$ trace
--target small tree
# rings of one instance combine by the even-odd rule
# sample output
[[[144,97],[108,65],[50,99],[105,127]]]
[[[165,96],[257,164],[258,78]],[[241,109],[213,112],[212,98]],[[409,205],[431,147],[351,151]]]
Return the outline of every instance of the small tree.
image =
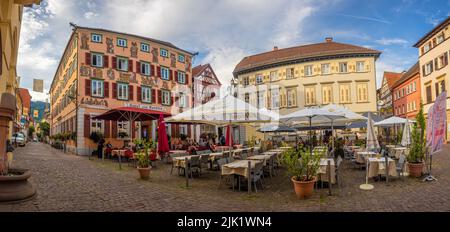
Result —
[[[35,132],[35,130],[34,126],[29,126],[28,132],[28,136],[31,137],[32,137],[34,132]]]
[[[314,151],[312,155],[311,155],[309,150],[303,151],[303,149],[298,150],[291,148],[283,153],[282,160],[283,164],[287,167],[287,174],[292,177],[297,181],[312,181],[317,176],[320,165],[320,160],[322,156],[323,156],[325,152]]]
[[[40,122],[39,125],[41,131],[42,137],[48,136],[49,135],[50,127],[49,123],[44,121],[42,122]]]
[[[412,146],[410,150],[409,154],[407,158],[409,163],[422,163],[425,155],[426,147],[425,133],[426,125],[425,118],[423,114],[423,105],[421,102],[420,110],[416,117],[416,124],[414,124],[411,137],[412,137]]]

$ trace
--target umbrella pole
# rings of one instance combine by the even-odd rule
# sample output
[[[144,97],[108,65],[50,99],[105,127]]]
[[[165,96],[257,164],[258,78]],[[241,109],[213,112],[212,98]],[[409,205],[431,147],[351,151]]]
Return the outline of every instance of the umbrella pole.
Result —
[[[311,134],[312,136],[312,117],[309,117],[309,121],[310,131],[309,130],[310,134],[309,132],[310,147],[310,156],[312,156],[312,149],[313,143],[312,138]]]
[[[331,124],[332,134],[332,148],[333,152],[335,148],[334,145],[335,145],[334,140],[334,128],[333,121],[335,120],[331,120]]]

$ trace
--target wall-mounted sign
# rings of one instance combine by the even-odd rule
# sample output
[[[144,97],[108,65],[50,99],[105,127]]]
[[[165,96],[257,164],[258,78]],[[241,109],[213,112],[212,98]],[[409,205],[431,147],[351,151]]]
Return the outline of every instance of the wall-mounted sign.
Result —
[[[81,104],[97,106],[101,106],[108,107],[108,102],[106,100],[93,98],[87,97],[83,97],[81,100]]]
[[[125,102],[124,107],[131,107],[143,109],[154,110],[159,111],[166,112],[166,107],[159,106],[155,106],[140,104],[136,104],[126,103]]]
[[[42,79],[33,79],[33,91],[42,93],[43,92],[43,88],[44,82]]]

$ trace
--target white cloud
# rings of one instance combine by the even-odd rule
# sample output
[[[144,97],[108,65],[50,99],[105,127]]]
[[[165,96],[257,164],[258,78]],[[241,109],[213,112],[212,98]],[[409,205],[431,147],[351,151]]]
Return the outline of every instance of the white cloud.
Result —
[[[381,45],[406,45],[410,43],[406,40],[399,38],[381,38],[383,39],[375,40],[375,42]]]
[[[90,19],[95,18],[93,17],[97,17],[100,15],[94,12],[86,12],[84,15],[85,18],[89,20]]]

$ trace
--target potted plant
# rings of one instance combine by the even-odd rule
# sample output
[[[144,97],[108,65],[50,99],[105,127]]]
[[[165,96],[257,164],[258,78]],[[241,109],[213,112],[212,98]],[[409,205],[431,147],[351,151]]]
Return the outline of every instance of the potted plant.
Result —
[[[409,153],[407,157],[409,173],[410,177],[421,177],[424,165],[424,158],[426,149],[425,130],[426,125],[425,124],[425,119],[423,113],[423,105],[421,104],[420,110],[416,117],[416,124],[414,124],[411,137],[412,139],[412,146]]]
[[[141,139],[138,139],[134,141],[136,147],[140,149],[139,150],[136,155],[138,162],[137,170],[138,170],[141,179],[148,179],[150,174],[150,159],[148,154],[151,147],[151,143]]]
[[[316,151],[311,155],[307,148],[305,152],[302,149],[298,150],[292,148],[285,151],[282,156],[282,163],[286,166],[287,170],[287,174],[290,176],[294,186],[294,190],[298,198],[302,199],[307,198],[311,196],[313,191],[314,185],[317,179],[316,175],[317,176],[320,165],[320,159],[324,153]]]

